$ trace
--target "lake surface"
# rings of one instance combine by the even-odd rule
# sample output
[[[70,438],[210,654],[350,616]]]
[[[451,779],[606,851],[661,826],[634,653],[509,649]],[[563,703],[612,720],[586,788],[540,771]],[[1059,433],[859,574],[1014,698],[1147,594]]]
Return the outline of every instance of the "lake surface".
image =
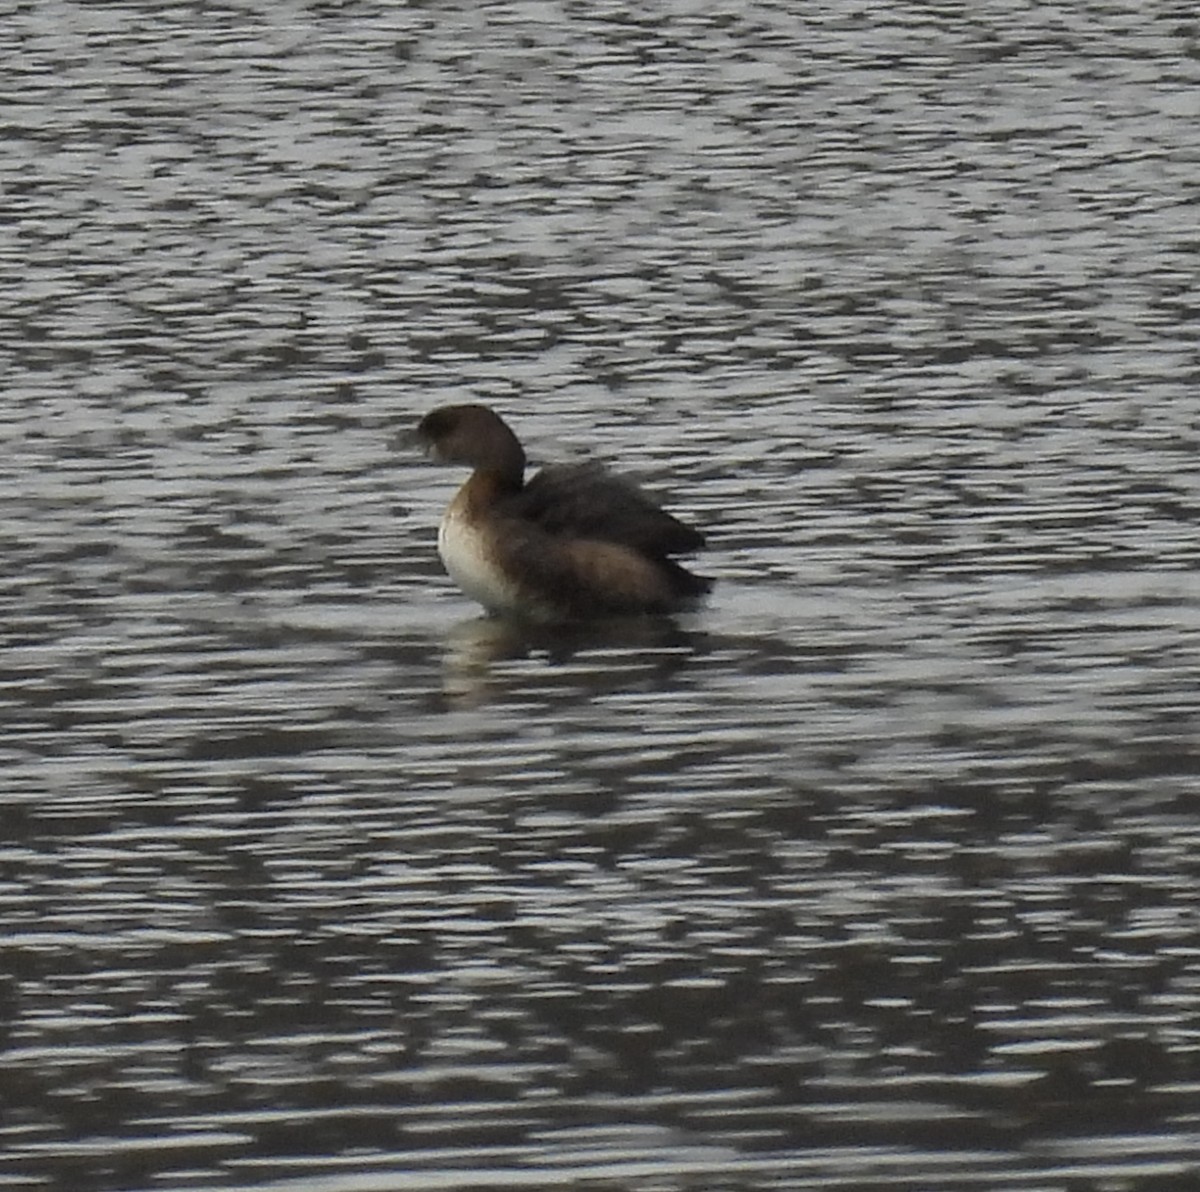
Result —
[[[1190,5],[752,3],[262,4],[13,5],[0,26],[6,82],[0,251],[0,546],[0,1190],[80,1192],[266,1188],[299,1192],[488,1189],[1182,1192],[1200,1180],[1200,233],[1200,26]],[[391,449],[394,435],[438,403],[494,403],[540,460],[597,455],[636,475],[709,534],[713,599],[678,621],[531,637],[483,620],[440,571],[434,527],[460,476]]]

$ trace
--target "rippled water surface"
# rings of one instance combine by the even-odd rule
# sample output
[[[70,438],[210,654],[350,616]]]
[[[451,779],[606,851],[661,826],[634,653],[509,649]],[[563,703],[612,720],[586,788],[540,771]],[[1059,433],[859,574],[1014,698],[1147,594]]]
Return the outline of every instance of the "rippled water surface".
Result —
[[[1199,333],[1200,26],[1190,4],[650,3],[268,4],[9,4],[0,28],[8,96],[2,134],[0,497],[0,1189],[67,1191],[266,1188],[313,1192],[459,1188],[1182,1192],[1200,1181],[1200,470]],[[480,619],[440,572],[433,529],[458,477],[390,449],[393,435],[435,404],[484,399],[511,417],[536,460],[596,454],[638,475],[709,533],[713,600],[677,622],[531,638]]]

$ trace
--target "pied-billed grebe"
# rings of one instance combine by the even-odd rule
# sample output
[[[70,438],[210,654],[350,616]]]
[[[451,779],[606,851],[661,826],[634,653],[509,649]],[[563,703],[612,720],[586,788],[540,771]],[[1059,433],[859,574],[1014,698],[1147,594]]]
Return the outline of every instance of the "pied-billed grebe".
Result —
[[[705,543],[703,535],[663,510],[647,493],[596,463],[548,466],[525,483],[525,452],[513,432],[493,410],[480,404],[438,408],[423,418],[413,436],[433,461],[471,466],[475,470],[449,505],[439,527],[438,551],[448,572],[464,591],[491,612],[545,623],[589,617],[668,612],[709,591],[711,582],[688,571],[669,556],[695,551]]]

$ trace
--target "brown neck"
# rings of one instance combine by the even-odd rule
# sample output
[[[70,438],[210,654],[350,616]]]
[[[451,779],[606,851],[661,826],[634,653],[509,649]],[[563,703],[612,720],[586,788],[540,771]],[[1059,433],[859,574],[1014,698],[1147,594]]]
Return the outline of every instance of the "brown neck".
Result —
[[[477,462],[477,473],[482,472],[493,478],[496,483],[508,491],[517,491],[522,488],[525,466],[525,455],[520,443],[509,431],[503,440],[496,443],[486,462]]]
[[[490,468],[477,468],[462,487],[455,501],[473,510],[481,510],[495,503],[497,499],[521,489],[521,477],[518,472],[514,481],[512,472],[505,474]]]

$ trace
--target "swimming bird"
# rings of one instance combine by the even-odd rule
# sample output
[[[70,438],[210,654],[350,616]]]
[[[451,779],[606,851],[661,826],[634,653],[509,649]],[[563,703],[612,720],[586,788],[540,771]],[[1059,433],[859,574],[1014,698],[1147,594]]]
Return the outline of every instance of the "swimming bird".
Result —
[[[687,570],[671,556],[693,552],[704,546],[704,535],[663,510],[649,494],[595,462],[550,465],[525,482],[526,455],[517,437],[501,417],[485,405],[471,404],[442,407],[424,416],[412,436],[433,461],[469,466],[474,470],[450,504],[438,528],[438,551],[447,571],[462,590],[493,614],[546,624],[595,617],[667,613],[709,592],[712,582]]]

